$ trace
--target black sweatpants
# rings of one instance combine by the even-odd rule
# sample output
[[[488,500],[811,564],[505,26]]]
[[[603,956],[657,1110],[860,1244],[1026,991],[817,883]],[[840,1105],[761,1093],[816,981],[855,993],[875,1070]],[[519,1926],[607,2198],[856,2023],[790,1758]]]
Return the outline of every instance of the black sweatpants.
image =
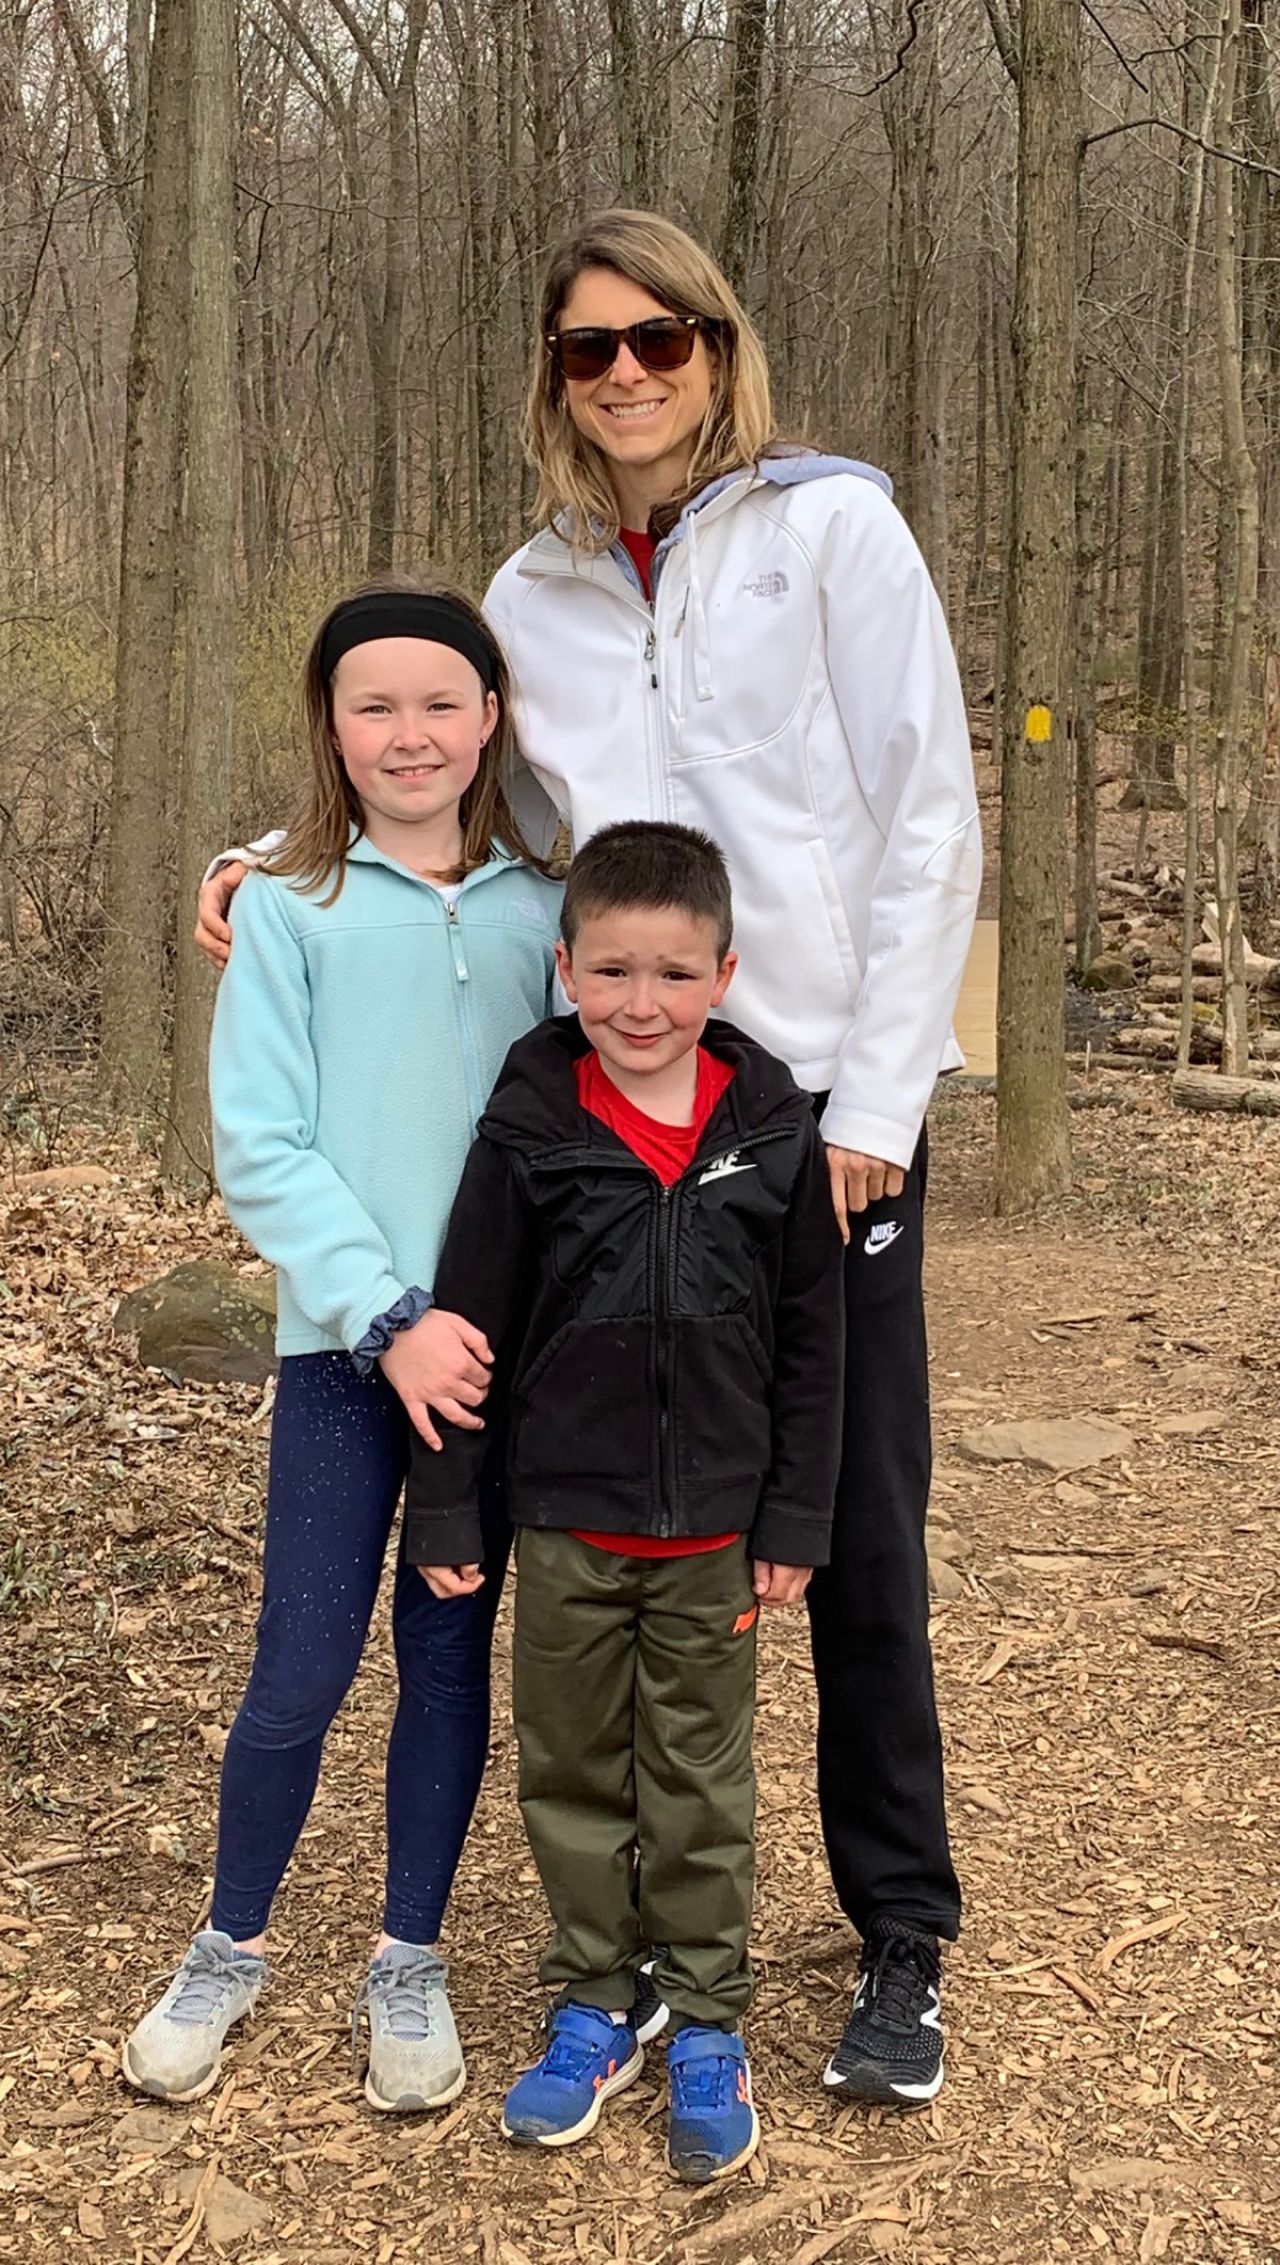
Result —
[[[948,1847],[940,1739],[929,1644],[925,1517],[932,1469],[922,1272],[927,1138],[923,1132],[902,1196],[881,1199],[853,1218],[845,1266],[847,1337],[843,1449],[830,1566],[815,1573],[807,1595],[819,1706],[818,1791],[827,1854],[839,1903],[860,1933],[881,1913],[911,1918],[948,1940],[959,1932],[960,1892]]]

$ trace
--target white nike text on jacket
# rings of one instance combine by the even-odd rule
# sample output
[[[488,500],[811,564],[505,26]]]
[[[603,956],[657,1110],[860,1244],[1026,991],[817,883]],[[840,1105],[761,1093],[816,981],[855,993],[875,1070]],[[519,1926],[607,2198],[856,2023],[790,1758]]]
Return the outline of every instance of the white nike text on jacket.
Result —
[[[803,455],[774,459],[705,491],[660,550],[652,610],[619,552],[579,558],[553,529],[542,532],[501,567],[485,604],[512,666],[520,743],[531,769],[579,845],[612,821],[663,818],[702,828],[722,845],[731,871],[739,965],[731,996],[733,1016],[813,1091],[831,1090],[821,1129],[827,1141],[908,1166],[937,1072],[963,1061],[949,1031],[975,915],[982,862],[967,720],[945,620],[917,545],[880,483],[868,469]]]

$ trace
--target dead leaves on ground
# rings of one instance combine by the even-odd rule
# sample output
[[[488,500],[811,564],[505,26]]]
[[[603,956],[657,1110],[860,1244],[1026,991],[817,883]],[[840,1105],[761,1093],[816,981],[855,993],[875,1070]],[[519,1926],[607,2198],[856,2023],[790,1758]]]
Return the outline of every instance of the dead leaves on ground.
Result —
[[[965,1596],[936,1607],[935,1642],[968,1931],[948,1966],[949,2081],[935,2107],[913,2120],[838,2105],[816,2080],[847,2011],[848,1942],[833,1906],[812,1793],[813,1696],[803,1620],[780,1616],[765,1635],[758,1744],[762,1829],[753,2059],[766,2139],[756,2176],[709,2195],[675,2188],[663,2162],[662,2052],[589,2143],[555,2158],[514,2156],[495,2130],[502,2089],[536,2039],[542,1910],[514,1811],[505,1667],[500,1668],[493,1764],[449,1921],[453,1982],[472,2078],[465,2097],[440,2118],[382,2119],[366,2108],[350,2071],[344,2020],[377,1915],[383,1744],[395,1687],[385,1618],[330,1742],[320,1795],[280,1907],[277,1984],[209,2099],[174,2112],[126,2095],[117,2074],[120,2040],[206,1906],[219,1758],[249,1655],[268,1412],[255,1388],[175,1388],[130,1366],[108,1323],[121,1292],[191,1255],[237,1253],[221,1213],[166,1211],[133,1159],[85,1151],[113,1182],[1,1194],[0,1388],[13,1412],[0,1532],[5,1814],[0,1849],[0,2260],[180,2265],[224,2254],[244,2265],[454,2265],[748,2265],[1074,2265],[1091,2256],[1186,2265],[1263,2265],[1280,2203],[1277,2043],[1280,1408],[1274,1394],[1274,1252],[1280,1239],[1280,1127],[1179,1120],[1136,1078],[1136,1116],[1093,1110],[1076,1122],[1084,1194],[1033,1227],[989,1218],[990,1104],[953,1095],[936,1112],[930,1267],[940,1510],[964,1540]],[[1123,1425],[1133,1454],[1072,1477],[961,1463],[952,1442],[979,1423],[1080,1413]]]

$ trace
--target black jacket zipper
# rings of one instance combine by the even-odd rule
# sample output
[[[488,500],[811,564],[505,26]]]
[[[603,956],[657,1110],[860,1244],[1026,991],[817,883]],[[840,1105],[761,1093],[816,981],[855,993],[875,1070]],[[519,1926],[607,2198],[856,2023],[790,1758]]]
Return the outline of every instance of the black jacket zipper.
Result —
[[[729,1139],[710,1152],[700,1150],[678,1180],[668,1189],[634,1153],[612,1156],[593,1150],[563,1150],[555,1161],[566,1168],[587,1160],[592,1168],[645,1173],[653,1185],[654,1216],[648,1268],[649,1304],[654,1323],[653,1397],[655,1408],[654,1466],[659,1496],[658,1539],[670,1539],[676,1534],[680,1507],[674,1422],[674,1356],[669,1327],[675,1292],[682,1194],[685,1184],[708,1171],[724,1157],[735,1156],[794,1135],[794,1124]]]

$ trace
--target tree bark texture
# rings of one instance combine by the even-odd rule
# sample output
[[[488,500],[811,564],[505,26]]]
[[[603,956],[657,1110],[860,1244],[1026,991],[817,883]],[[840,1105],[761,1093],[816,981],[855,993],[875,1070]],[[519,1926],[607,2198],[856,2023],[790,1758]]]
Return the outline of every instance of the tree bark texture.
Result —
[[[189,0],[157,0],[150,66],[136,307],[129,356],[111,807],[105,915],[101,1072],[104,1093],[113,1106],[143,1114],[159,1099],[163,1069],[164,1011],[163,963],[168,899],[163,817],[166,779],[171,768],[171,703],[176,615],[182,390],[187,360],[187,257],[185,241]]]
[[[997,1198],[1002,1211],[1015,1212],[1063,1190],[1070,1181],[1069,1119],[1066,1094],[1062,943],[1065,902],[1069,745],[1062,712],[1074,558],[1074,354],[1076,217],[1081,150],[1080,17],[1074,0],[1023,0],[1019,54],[1017,271],[1015,288],[1011,530],[1001,739],[1002,775],[1000,958],[998,1000]]]
[[[889,327],[886,360],[890,463],[898,486],[898,500],[922,550],[945,610],[948,602],[948,539],[945,471],[946,323],[940,276],[941,224],[939,209],[938,123],[941,104],[941,12],[938,0],[903,0],[892,9],[882,35],[879,66],[887,81],[880,95],[891,158]]]
[[[1237,197],[1234,166],[1226,156],[1215,159],[1215,259],[1218,356],[1223,418],[1223,489],[1231,504],[1230,538],[1227,545],[1224,605],[1227,633],[1221,707],[1217,716],[1214,792],[1214,870],[1223,957],[1223,1072],[1240,1075],[1248,1063],[1248,1026],[1238,862],[1239,803],[1258,577],[1258,494],[1256,470],[1248,444],[1239,315]],[[1216,138],[1218,148],[1232,148],[1240,34],[1240,0],[1226,0]]]
[[[191,351],[184,558],[186,662],[178,860],[179,927],[170,1098],[162,1156],[162,1174],[170,1185],[199,1190],[212,1179],[206,1062],[215,980],[190,937],[188,915],[212,842],[226,840],[229,825],[236,640],[236,599],[234,566],[237,441],[235,218],[236,97],[235,0],[192,0],[188,210],[189,219]]]
[[[762,76],[769,0],[735,0],[732,21],[733,51],[727,185],[724,222],[719,249],[720,261],[730,281],[740,293],[745,291],[754,258],[760,194]]]

